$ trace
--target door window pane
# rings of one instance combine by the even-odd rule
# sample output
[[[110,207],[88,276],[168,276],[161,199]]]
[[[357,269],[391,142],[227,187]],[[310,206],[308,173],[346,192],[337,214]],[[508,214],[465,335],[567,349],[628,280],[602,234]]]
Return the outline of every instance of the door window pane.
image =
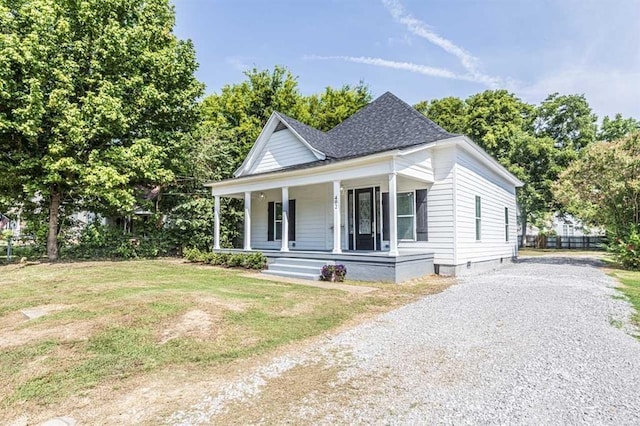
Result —
[[[359,212],[359,226],[358,233],[362,235],[369,234],[369,236],[372,232],[371,201],[371,192],[362,192],[358,194]]]

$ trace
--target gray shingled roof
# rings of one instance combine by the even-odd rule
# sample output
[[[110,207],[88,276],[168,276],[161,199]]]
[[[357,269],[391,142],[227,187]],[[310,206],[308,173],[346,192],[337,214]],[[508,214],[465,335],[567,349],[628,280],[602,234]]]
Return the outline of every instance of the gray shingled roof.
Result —
[[[331,151],[333,144],[329,137],[326,133],[321,131],[283,114],[278,112],[277,114],[296,132],[310,144],[314,148],[324,153],[329,157],[328,151]]]
[[[278,113],[286,122],[290,126],[312,146],[332,159],[343,159],[363,156],[375,153],[430,143],[457,136],[446,131],[390,92],[387,92],[334,128],[325,133],[289,117],[283,114]]]

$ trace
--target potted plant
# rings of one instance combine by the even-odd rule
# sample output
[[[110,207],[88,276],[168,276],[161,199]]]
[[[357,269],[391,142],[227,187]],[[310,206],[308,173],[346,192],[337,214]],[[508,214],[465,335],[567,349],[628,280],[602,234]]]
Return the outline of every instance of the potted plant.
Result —
[[[322,280],[326,281],[335,282],[343,282],[347,272],[346,266],[339,264],[337,265],[323,265],[321,272],[321,276]]]

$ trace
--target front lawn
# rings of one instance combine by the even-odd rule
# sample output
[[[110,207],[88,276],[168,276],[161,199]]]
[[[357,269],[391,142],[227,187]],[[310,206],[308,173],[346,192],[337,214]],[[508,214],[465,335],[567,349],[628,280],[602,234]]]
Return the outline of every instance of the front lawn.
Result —
[[[405,285],[377,284],[378,291],[360,295],[340,291],[247,278],[246,272],[183,263],[174,260],[68,263],[0,266],[0,413],[0,423],[10,421],[21,413],[36,413],[52,407],[74,407],[81,398],[93,399],[92,388],[111,389],[115,395],[129,383],[136,382],[162,371],[197,371],[201,376],[216,367],[272,350],[283,345],[321,334],[359,315],[385,311],[421,296],[443,290],[451,281],[435,277]],[[28,319],[22,311],[37,318]]]
[[[636,326],[640,327],[640,271],[614,270],[610,274],[619,280],[623,284],[619,288],[627,297],[630,302],[634,307],[636,311],[632,319]]]

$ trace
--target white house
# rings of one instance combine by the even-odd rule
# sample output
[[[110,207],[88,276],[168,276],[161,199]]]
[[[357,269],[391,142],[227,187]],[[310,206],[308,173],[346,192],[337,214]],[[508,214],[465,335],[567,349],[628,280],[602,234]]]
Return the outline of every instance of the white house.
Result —
[[[581,237],[604,236],[606,232],[601,228],[596,226],[592,227],[587,226],[579,219],[567,213],[563,214],[557,211],[546,223],[542,230],[532,225],[528,225],[527,230],[527,235],[539,235],[542,231],[546,231],[547,235],[551,231],[553,235],[564,237]]]
[[[509,261],[517,255],[516,188],[523,184],[466,136],[450,134],[391,93],[387,92],[330,131],[324,133],[276,111],[272,114],[245,160],[232,179],[207,183],[215,199],[215,226],[214,249],[219,250],[220,197],[244,198],[244,251],[261,250],[269,259],[269,273],[317,279],[321,265],[332,263],[345,264],[350,279],[398,282],[430,273],[461,274]]]

